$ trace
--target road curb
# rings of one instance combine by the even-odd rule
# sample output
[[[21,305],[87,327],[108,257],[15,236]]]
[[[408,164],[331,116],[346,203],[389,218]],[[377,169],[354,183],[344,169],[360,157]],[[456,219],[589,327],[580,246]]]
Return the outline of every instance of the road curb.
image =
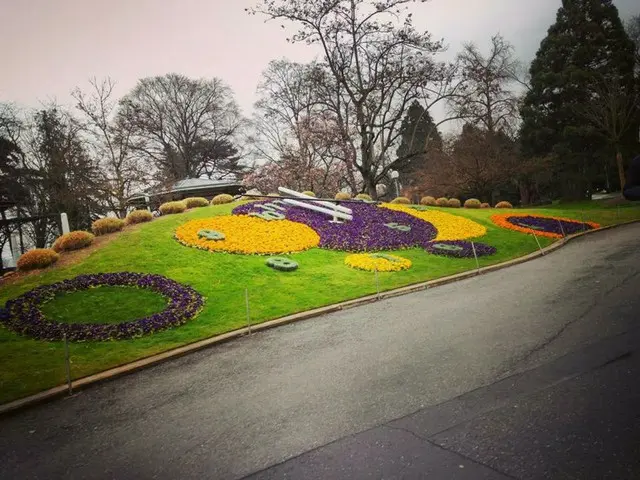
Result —
[[[126,375],[151,366],[216,345],[221,344],[254,333],[344,310],[386,299],[413,293],[475,277],[483,274],[500,270],[523,263],[546,255],[562,247],[574,239],[587,235],[640,222],[639,219],[578,233],[564,238],[542,249],[527,255],[500,263],[433,280],[418,283],[395,289],[294,314],[242,328],[183,346],[72,381],[72,390],[77,391],[92,385]],[[0,405],[0,415],[11,413],[67,394],[69,387],[65,384],[10,402]]]

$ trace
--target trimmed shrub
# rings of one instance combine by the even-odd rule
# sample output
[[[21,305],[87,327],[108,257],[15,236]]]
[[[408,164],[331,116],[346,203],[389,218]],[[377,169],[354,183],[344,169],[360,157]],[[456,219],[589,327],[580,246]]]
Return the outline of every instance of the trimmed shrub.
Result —
[[[372,199],[370,195],[364,193],[360,193],[355,196],[355,199],[367,201],[372,201]]]
[[[85,231],[73,231],[57,238],[52,247],[53,251],[60,252],[81,249],[89,246],[94,240],[94,235]]]
[[[481,208],[491,208],[490,204],[488,203],[482,203],[480,207]]]
[[[91,228],[93,233],[97,236],[115,232],[120,231],[124,228],[125,224],[124,220],[112,217],[106,217],[97,220],[93,222]]]
[[[134,210],[127,215],[125,222],[127,225],[132,224],[136,224],[151,221],[153,217],[152,213],[147,210]]]
[[[174,201],[170,202],[167,202],[160,205],[159,209],[162,215],[175,214],[184,212],[187,208],[187,207],[184,201]]]
[[[316,197],[315,193],[312,191],[304,191],[300,193],[302,193],[302,194],[314,197]]]
[[[351,195],[345,192],[339,192],[335,195],[335,199],[338,200],[347,200],[351,199]]]
[[[17,263],[17,269],[23,271],[45,268],[56,262],[59,258],[58,253],[51,249],[42,249],[36,248],[25,253],[18,258]]]
[[[472,209],[476,209],[481,208],[481,202],[477,199],[471,198],[473,199],[467,199],[464,203],[464,208]]]
[[[460,200],[455,198],[452,198],[448,200],[447,206],[451,208],[460,208],[461,206],[461,202]]]
[[[397,197],[390,203],[397,204],[411,204],[411,202],[408,198],[404,197],[400,196],[402,197]]]
[[[218,205],[232,203],[233,201],[233,196],[229,194],[219,194],[214,197],[211,201],[212,206],[213,205]]]
[[[436,200],[436,202],[437,206],[444,207],[448,206],[448,199],[444,197],[441,197]]]
[[[434,197],[430,196],[426,196],[421,198],[420,203],[421,205],[432,206],[436,206],[437,204],[436,200]]]
[[[495,206],[495,208],[500,208],[509,209],[513,208],[512,204],[510,202],[506,201],[500,201],[502,202],[498,202]]]
[[[205,207],[209,205],[209,202],[206,198],[202,197],[190,197],[185,199],[182,201],[186,204],[187,208],[194,208]]]

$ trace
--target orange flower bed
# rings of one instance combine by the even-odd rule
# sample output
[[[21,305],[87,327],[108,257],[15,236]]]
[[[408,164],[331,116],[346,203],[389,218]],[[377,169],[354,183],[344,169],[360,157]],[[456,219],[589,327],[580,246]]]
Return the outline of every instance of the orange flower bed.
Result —
[[[555,217],[529,213],[523,214],[505,213],[507,214],[495,214],[490,217],[493,223],[500,227],[524,233],[551,238],[562,238],[567,235],[575,234],[581,231],[600,228],[600,225],[594,222],[582,222],[574,219],[559,217]]]

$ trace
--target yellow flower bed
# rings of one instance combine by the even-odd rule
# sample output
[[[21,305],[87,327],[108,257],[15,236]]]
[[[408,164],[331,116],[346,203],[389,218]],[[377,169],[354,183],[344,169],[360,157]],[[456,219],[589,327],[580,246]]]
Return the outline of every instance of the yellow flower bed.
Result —
[[[404,205],[386,203],[381,206],[389,209],[403,212],[433,224],[436,228],[438,233],[435,241],[456,240],[462,240],[484,236],[487,232],[486,227],[464,217],[455,215],[435,209],[431,209],[422,211],[411,208]]]
[[[354,254],[346,256],[345,260],[345,264],[353,268],[363,270],[370,271],[391,272],[409,269],[413,263],[409,260],[395,255],[385,254]]]
[[[259,218],[241,215],[243,216],[221,216],[210,218],[190,221],[177,228],[175,234],[177,240],[184,245],[207,250],[243,254],[278,254],[296,252],[308,249],[319,245],[320,238],[314,230],[303,224],[287,220],[267,221]],[[212,230],[224,233],[224,240],[210,240],[197,236],[201,230]]]

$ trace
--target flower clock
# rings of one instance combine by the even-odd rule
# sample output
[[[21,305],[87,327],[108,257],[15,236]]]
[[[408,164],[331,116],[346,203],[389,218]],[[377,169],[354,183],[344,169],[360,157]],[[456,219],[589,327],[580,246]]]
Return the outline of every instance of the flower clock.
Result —
[[[532,214],[527,214],[515,215],[511,213],[509,214],[497,214],[492,216],[491,219],[495,224],[501,227],[525,233],[552,238],[560,238],[584,231],[600,228],[599,224],[592,222],[582,222],[572,219]]]
[[[345,260],[345,264],[356,269],[368,271],[392,272],[409,269],[412,265],[411,261],[402,257],[395,255],[379,253],[372,253],[368,254],[352,254],[347,256]]]
[[[130,339],[181,325],[196,316],[204,305],[204,298],[191,288],[159,275],[123,272],[119,273],[87,274],[57,283],[42,286],[34,289],[13,300],[8,301],[0,319],[6,327],[20,334],[47,341],[59,341],[66,337],[70,341],[101,341]],[[167,306],[163,311],[140,319],[114,324],[64,323],[53,321],[45,317],[40,308],[43,304],[52,300],[59,294],[100,287],[103,286],[121,286],[148,289],[167,298]]]
[[[425,246],[425,250],[431,254],[456,258],[470,258],[488,256],[496,253],[496,248],[492,246],[481,243],[472,242],[461,240],[441,240],[429,243]]]

